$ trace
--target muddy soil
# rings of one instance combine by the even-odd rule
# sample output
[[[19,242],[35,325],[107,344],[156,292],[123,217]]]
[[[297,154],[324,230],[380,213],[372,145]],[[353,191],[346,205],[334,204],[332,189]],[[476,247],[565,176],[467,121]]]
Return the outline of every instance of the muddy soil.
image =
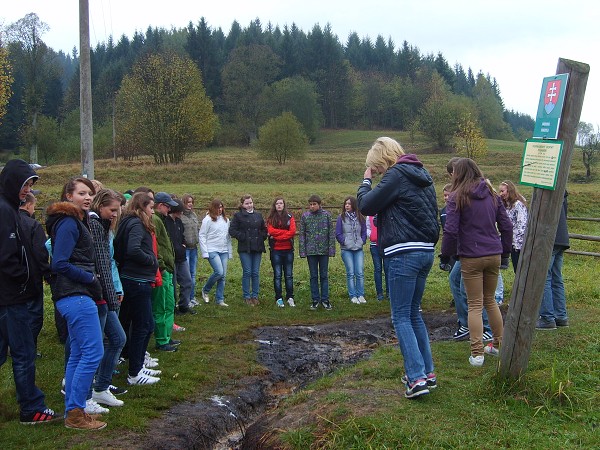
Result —
[[[257,328],[254,333],[259,362],[267,369],[263,376],[246,377],[238,381],[235,395],[213,397],[199,401],[179,403],[150,425],[151,432],[144,435],[126,434],[113,440],[109,446],[116,448],[169,449],[248,449],[263,448],[259,443],[269,426],[265,413],[275,411],[279,401],[313,381],[339,368],[353,364],[370,356],[374,349],[381,345],[397,343],[391,319],[387,316],[373,319],[338,322],[311,326],[267,327]],[[437,312],[423,315],[432,341],[449,340],[456,326],[456,315]]]

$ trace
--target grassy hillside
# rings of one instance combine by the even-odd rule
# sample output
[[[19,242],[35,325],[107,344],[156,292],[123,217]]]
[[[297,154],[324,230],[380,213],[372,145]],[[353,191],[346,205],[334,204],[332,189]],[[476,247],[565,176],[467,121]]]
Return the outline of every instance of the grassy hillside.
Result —
[[[281,414],[297,414],[300,409],[310,412],[304,425],[290,424],[274,432],[287,448],[373,449],[392,448],[592,448],[598,446],[600,371],[598,364],[600,295],[597,279],[600,269],[598,259],[567,255],[564,270],[572,327],[553,333],[536,333],[528,372],[515,384],[507,387],[495,379],[495,365],[487,363],[481,370],[468,365],[468,342],[442,342],[432,344],[440,388],[421,403],[403,400],[399,378],[403,374],[401,357],[396,347],[381,347],[370,360],[328,376],[282,403]],[[24,427],[19,424],[10,361],[0,367],[0,445],[5,448],[95,448],[108,446],[112,435],[127,433],[149,433],[148,423],[176,402],[229,392],[240,377],[265,370],[256,363],[251,328],[264,325],[292,325],[389,315],[389,303],[376,301],[369,252],[365,256],[365,280],[368,304],[356,309],[347,299],[344,268],[339,255],[330,261],[330,289],[334,309],[326,314],[308,311],[309,294],[307,261],[296,258],[294,276],[298,308],[278,309],[272,299],[272,271],[266,255],[261,266],[261,306],[249,309],[241,300],[241,268],[237,256],[230,262],[225,297],[231,308],[200,307],[197,315],[175,319],[188,330],[177,337],[185,340],[180,352],[160,356],[164,377],[157,386],[130,388],[124,408],[112,408],[107,420],[110,425],[103,432],[83,435],[66,430],[60,424],[43,427]],[[108,187],[123,190],[141,185],[179,194],[195,194],[199,211],[214,197],[219,196],[232,213],[241,193],[252,193],[258,208],[268,208],[275,195],[283,194],[294,211],[304,210],[309,195],[316,192],[324,198],[324,207],[339,215],[345,195],[354,194],[363,174],[366,153],[375,138],[386,134],[399,140],[407,150],[418,154],[434,177],[441,207],[441,187],[448,181],[445,166],[452,154],[436,154],[421,137],[412,141],[408,134],[395,132],[324,131],[303,161],[292,161],[283,166],[258,158],[252,149],[210,148],[191,155],[184,165],[157,167],[147,157],[130,162],[96,161],[96,177]],[[47,295],[44,328],[40,337],[40,349],[44,356],[37,361],[38,384],[46,392],[48,405],[62,412],[63,399],[59,392],[62,369],[63,348],[57,342],[51,301]],[[518,180],[523,143],[489,141],[489,154],[479,162],[485,174],[497,185],[504,179]],[[569,183],[571,216],[600,217],[600,183],[587,184]],[[40,169],[41,206],[57,198],[64,181],[80,171],[79,164]],[[425,311],[448,311],[450,298],[446,273],[434,268],[429,276],[423,304]],[[569,222],[570,232],[599,235],[598,224],[586,222]],[[510,299],[514,273],[503,270],[506,300]],[[201,286],[210,273],[208,263],[200,261],[197,280]],[[598,243],[573,242],[573,248],[599,252]],[[573,178],[584,172],[576,154],[571,172]],[[124,373],[115,376],[115,384],[125,385]],[[531,189],[524,187],[522,192],[531,199]]]

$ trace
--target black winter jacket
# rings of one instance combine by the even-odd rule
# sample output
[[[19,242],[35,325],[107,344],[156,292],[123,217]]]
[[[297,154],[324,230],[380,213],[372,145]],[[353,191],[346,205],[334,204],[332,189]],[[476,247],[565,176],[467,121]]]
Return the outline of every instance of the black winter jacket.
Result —
[[[115,238],[113,242],[115,259],[118,265],[119,272],[122,277],[137,280],[144,280],[150,282],[154,282],[158,268],[158,261],[154,253],[152,243],[152,235],[145,228],[139,218],[133,215],[123,217],[120,223]]]
[[[30,247],[32,257],[30,261],[30,275],[31,283],[29,283],[23,295],[27,301],[32,300],[43,299],[43,280],[50,282],[51,274],[48,251],[45,245],[47,238],[42,226],[37,220],[30,216],[28,212],[24,210],[19,210],[20,215],[24,241],[27,240],[27,246]]]
[[[359,210],[364,215],[372,216],[377,215],[378,239],[378,246],[383,249],[384,257],[388,257],[398,253],[413,251],[434,251],[435,245],[439,238],[438,210],[435,190],[431,176],[414,154],[408,154],[400,157],[395,165],[389,168],[375,188],[371,188],[371,179],[365,179],[358,189],[357,196]]]
[[[261,214],[255,210],[251,214],[243,209],[234,214],[230,224],[229,233],[232,237],[238,240],[238,244],[237,249],[238,253],[244,252],[249,253],[263,253],[266,251],[264,241],[267,237],[267,230],[265,222]]]
[[[0,174],[0,305],[9,305],[23,303],[29,300],[23,296],[32,279],[30,275],[30,261],[32,257],[23,240],[22,220],[18,212],[20,201],[19,194],[25,182],[33,178],[38,178],[35,172],[24,160],[10,160],[5,166]]]

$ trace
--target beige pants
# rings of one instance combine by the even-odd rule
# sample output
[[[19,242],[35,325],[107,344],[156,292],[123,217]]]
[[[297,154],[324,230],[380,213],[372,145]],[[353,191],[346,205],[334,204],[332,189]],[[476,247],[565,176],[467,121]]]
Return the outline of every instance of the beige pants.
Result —
[[[470,335],[471,353],[473,357],[483,355],[483,345],[482,338],[483,330],[482,311],[484,306],[487,312],[489,323],[492,330],[494,347],[499,347],[502,341],[503,329],[503,320],[494,296],[497,284],[500,262],[500,255],[494,255],[476,258],[460,257],[462,275],[468,303],[468,326]]]

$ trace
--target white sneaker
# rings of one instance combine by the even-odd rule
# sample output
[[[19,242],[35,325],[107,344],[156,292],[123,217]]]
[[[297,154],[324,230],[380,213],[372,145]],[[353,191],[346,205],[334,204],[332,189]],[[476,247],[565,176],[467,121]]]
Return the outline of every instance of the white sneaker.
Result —
[[[151,357],[151,355],[147,350],[145,353],[145,358],[147,358],[151,359],[156,362],[160,361],[159,360],[159,358],[157,358]]]
[[[205,303],[209,303],[210,300],[209,297],[208,293],[207,293],[203,291],[201,291],[201,294],[203,299]]]
[[[226,307],[230,306],[224,302],[220,302],[216,304],[219,306]]]
[[[358,299],[359,303],[363,304],[368,302],[366,300],[364,297],[364,296],[359,296]]]
[[[99,392],[93,390],[92,394],[92,398],[96,403],[100,403],[104,404],[108,406],[114,406],[116,407],[123,406],[124,402],[116,398],[108,388],[107,390]]]
[[[145,385],[154,384],[161,380],[159,378],[143,374],[141,370],[136,377],[134,377],[128,376],[127,380],[129,385]]]
[[[144,363],[144,367],[150,369],[158,367],[159,363],[152,358],[145,358]]]
[[[66,395],[65,388],[66,381],[64,377],[62,380],[61,386],[61,390],[60,391],[62,395]]]
[[[192,298],[189,303],[190,308],[191,307],[194,307],[199,305],[199,303],[196,298]]]
[[[358,298],[356,297],[352,297],[351,299],[351,303],[356,304],[360,304],[360,302]]]
[[[499,349],[493,346],[493,343],[490,343],[484,347],[484,353],[489,355],[498,357],[499,355]]]
[[[482,355],[480,356],[475,356],[477,357],[470,356],[469,359],[469,363],[473,366],[477,367],[481,367],[484,363],[484,356]]]
[[[84,409],[84,411],[88,414],[104,414],[109,413],[110,410],[107,408],[105,408],[100,405],[92,398],[93,399],[90,399],[86,400],[86,405]]]
[[[160,370],[155,370],[143,367],[138,375],[141,374],[150,376],[155,377],[159,375],[161,375],[162,371]]]
[[[288,298],[288,300],[287,301],[290,307],[294,307],[296,306],[293,298]]]

